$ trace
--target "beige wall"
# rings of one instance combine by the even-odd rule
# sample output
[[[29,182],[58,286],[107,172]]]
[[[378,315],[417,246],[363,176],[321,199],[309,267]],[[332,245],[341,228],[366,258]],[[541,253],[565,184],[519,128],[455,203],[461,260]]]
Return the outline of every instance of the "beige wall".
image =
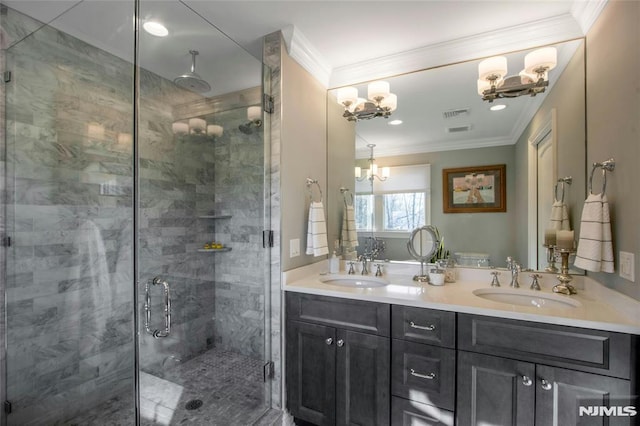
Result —
[[[529,142],[544,124],[553,108],[556,112],[556,129],[557,177],[573,176],[573,182],[565,194],[565,201],[569,207],[571,227],[578,233],[580,217],[585,194],[585,87],[585,57],[583,45],[581,45],[557,80],[551,91],[545,95],[545,100],[517,142],[515,150],[515,167],[519,172],[516,176],[515,189],[516,202],[517,258],[523,261],[527,258],[528,243],[527,238],[528,217],[537,213],[528,209],[528,168]],[[528,267],[536,268],[535,264]]]
[[[281,242],[282,270],[285,271],[326,259],[326,256],[315,257],[305,254],[308,213],[310,198],[306,185],[306,177],[318,180],[324,194],[327,194],[326,143],[326,89],[320,83],[298,64],[289,57],[283,48],[281,65],[282,81],[281,163],[281,212],[282,238]],[[290,239],[300,239],[300,256],[290,258]],[[317,187],[313,193],[317,198]]]
[[[344,187],[350,190],[349,194],[355,194],[354,164],[355,152],[355,123],[342,118],[343,107],[339,105],[333,95],[329,94],[327,98],[327,127],[328,163],[332,167],[327,173],[328,186],[327,190],[326,203],[328,222],[328,231],[329,247],[333,249],[335,240],[339,240],[344,209],[343,198],[339,187]]]
[[[636,299],[640,299],[640,192],[638,184],[640,180],[640,22],[640,1],[610,1],[587,35],[587,163],[600,162],[612,157],[616,160],[616,170],[608,175],[606,193],[611,207],[613,239],[616,263],[616,274],[588,273],[595,279]],[[636,283],[631,282],[619,277],[619,250],[635,254]]]

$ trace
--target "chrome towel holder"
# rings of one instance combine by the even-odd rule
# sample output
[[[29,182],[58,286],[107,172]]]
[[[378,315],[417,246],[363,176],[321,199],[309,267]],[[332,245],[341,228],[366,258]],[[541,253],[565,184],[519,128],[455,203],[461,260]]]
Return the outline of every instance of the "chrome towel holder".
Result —
[[[595,171],[599,168],[602,170],[603,183],[602,186],[601,195],[605,195],[606,189],[606,175],[607,171],[609,172],[613,172],[616,164],[615,159],[611,158],[607,160],[602,162],[593,162],[592,168],[589,179],[589,194],[593,194],[593,179]]]
[[[556,184],[554,188],[554,201],[558,200],[556,201],[564,202],[565,194],[565,184],[570,185],[571,185],[573,180],[572,176],[566,176],[568,177],[560,178],[558,179]],[[558,199],[557,195],[559,186],[562,190],[560,199]]]
[[[315,201],[313,199],[313,192],[312,187],[314,184],[317,188],[320,196],[320,200],[317,202],[322,202],[323,200],[323,194],[320,186],[317,180],[309,178],[306,178],[306,185],[310,195],[311,199],[311,201]]]
[[[353,194],[348,188],[344,187],[340,187],[339,190],[342,195],[346,206],[353,206],[354,204],[354,198]],[[347,193],[348,193],[350,197],[348,199],[347,197]]]

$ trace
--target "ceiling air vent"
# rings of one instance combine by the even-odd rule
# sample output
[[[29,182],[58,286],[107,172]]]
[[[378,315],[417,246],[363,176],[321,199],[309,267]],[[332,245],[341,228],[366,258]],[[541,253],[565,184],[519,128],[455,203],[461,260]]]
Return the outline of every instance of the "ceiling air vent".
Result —
[[[464,125],[462,126],[450,127],[446,129],[447,133],[454,133],[467,132],[471,130],[471,125]]]
[[[443,118],[446,119],[456,118],[458,117],[465,116],[469,115],[469,108],[458,108],[460,109],[456,109],[443,112]]]

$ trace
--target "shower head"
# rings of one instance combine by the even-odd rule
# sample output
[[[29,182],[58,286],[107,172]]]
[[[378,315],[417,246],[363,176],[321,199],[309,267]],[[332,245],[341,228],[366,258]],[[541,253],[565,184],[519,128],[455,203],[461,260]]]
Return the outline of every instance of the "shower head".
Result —
[[[189,52],[192,56],[192,60],[191,71],[184,74],[174,79],[174,83],[179,86],[188,90],[192,91],[196,93],[203,93],[207,92],[211,90],[211,86],[204,80],[195,72],[196,60],[196,56],[200,53],[195,50],[190,50]]]

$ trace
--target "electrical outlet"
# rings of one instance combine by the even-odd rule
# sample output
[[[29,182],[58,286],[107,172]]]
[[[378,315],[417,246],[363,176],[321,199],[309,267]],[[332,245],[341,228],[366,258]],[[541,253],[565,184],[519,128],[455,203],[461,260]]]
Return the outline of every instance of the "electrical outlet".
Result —
[[[290,242],[290,258],[296,257],[300,255],[300,240],[298,239],[291,239]]]
[[[635,282],[634,269],[635,264],[634,253],[625,252],[620,250],[619,257],[619,262],[620,268],[619,273],[620,277],[624,278],[630,281]]]

